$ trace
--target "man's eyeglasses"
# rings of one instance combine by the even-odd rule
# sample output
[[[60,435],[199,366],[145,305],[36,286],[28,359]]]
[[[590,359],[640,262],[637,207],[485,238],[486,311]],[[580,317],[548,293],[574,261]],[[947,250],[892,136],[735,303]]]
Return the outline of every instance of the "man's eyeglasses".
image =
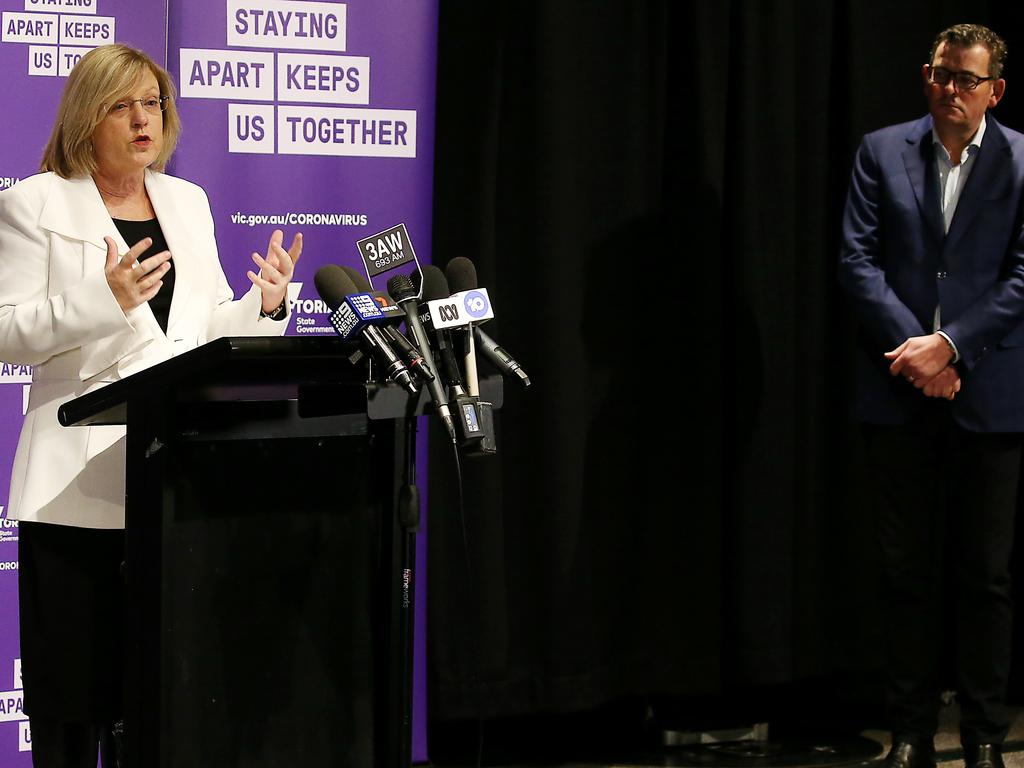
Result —
[[[943,87],[952,82],[956,91],[970,91],[976,89],[981,83],[996,79],[994,76],[980,77],[968,71],[953,71],[940,66],[933,67],[929,65],[929,81]]]
[[[108,108],[108,114],[116,116],[129,114],[132,106],[136,102],[140,104],[146,112],[153,115],[157,115],[164,111],[171,97],[169,96],[160,96],[158,97],[149,97],[131,100],[127,99],[123,99],[118,101]]]

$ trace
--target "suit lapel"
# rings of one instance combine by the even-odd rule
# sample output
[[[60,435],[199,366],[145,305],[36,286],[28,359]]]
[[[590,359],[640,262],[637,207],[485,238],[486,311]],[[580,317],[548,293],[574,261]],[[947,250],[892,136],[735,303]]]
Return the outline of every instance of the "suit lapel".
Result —
[[[958,240],[966,234],[977,215],[992,199],[1001,196],[1006,180],[1010,178],[1005,172],[1005,165],[1010,159],[1010,147],[998,123],[989,116],[983,138],[958,203],[946,240],[946,247],[955,246]]]
[[[181,207],[179,199],[173,193],[162,174],[146,170],[146,188],[173,260],[175,271],[174,293],[172,299],[168,320],[168,336],[173,339],[172,330],[175,322],[181,317],[194,285],[193,273],[195,266],[192,260],[193,251],[189,235],[191,225]]]
[[[907,144],[903,152],[903,160],[916,201],[928,232],[935,240],[936,244],[942,245],[944,237],[944,228],[939,197],[938,180],[936,175],[934,159],[934,149],[931,138],[931,121],[930,116],[916,123],[906,137]]]
[[[67,179],[54,176],[54,180],[40,215],[40,227],[68,238],[92,244],[106,252],[105,236],[111,236],[118,244],[121,253],[125,252],[128,248],[113,222],[92,179],[88,177]]]
[[[67,238],[77,240],[96,247],[99,251],[84,246],[83,270],[100,269],[104,265],[106,248],[103,237],[108,236],[114,238],[120,253],[126,252],[128,247],[112,220],[92,179],[88,177],[67,180],[56,177],[40,215],[40,226]],[[146,188],[174,261],[175,271],[175,284],[168,322],[168,336],[177,318],[181,317],[194,286],[194,264],[191,258],[194,250],[190,238],[190,223],[179,198],[161,174],[146,170]],[[150,310],[153,327],[160,329]]]

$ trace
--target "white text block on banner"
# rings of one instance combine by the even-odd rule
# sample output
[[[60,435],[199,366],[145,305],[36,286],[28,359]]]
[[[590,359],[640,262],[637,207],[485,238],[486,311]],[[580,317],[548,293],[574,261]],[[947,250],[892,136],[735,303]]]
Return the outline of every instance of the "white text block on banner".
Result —
[[[23,720],[28,719],[23,710],[23,691],[19,690],[11,690],[13,691],[0,692],[0,722]]]
[[[29,60],[28,69],[28,74],[36,76],[58,76],[58,48],[55,46],[50,46],[30,45],[28,51]]]
[[[239,51],[181,48],[180,53],[180,89],[182,97],[274,101],[274,54],[269,52]]]
[[[370,57],[295,53],[278,53],[277,94],[278,101],[293,102],[367,105],[369,101],[369,75]]]
[[[47,11],[52,12],[60,10],[71,10],[78,14],[94,14],[97,12],[96,5],[96,0],[24,0],[24,9],[27,11]]]
[[[278,154],[293,154],[415,158],[416,140],[416,110],[358,109],[280,105],[278,109]]]
[[[9,12],[5,11],[2,15],[2,42],[9,42],[39,44],[56,44],[58,40],[58,26],[59,16],[52,14]]]
[[[73,68],[84,55],[89,52],[93,48],[81,47],[71,47],[62,45],[59,50],[59,76],[64,77],[68,76]]]
[[[227,0],[227,43],[231,46],[334,51],[345,51],[347,34],[346,25],[347,9],[345,4],[299,0]]]
[[[24,721],[19,724],[19,744],[18,748],[20,752],[24,752],[31,751],[31,733],[29,721]]]
[[[31,383],[32,379],[33,371],[32,367],[27,365],[15,364],[0,362],[0,384],[9,383]]]
[[[105,16],[60,15],[60,45],[69,44],[94,47],[115,42],[115,17]]]
[[[228,113],[229,132],[228,141],[228,152],[233,153],[248,153],[273,154],[275,150],[274,131],[274,105],[228,104]]]

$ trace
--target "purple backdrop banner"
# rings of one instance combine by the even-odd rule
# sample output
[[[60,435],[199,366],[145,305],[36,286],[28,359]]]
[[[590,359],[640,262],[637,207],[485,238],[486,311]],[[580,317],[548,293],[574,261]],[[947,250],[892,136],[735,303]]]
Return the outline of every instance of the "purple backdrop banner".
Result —
[[[169,7],[168,68],[177,78],[184,131],[170,171],[200,184],[209,192],[223,265],[236,292],[247,290],[252,251],[264,252],[272,230],[283,228],[287,245],[297,230],[304,234],[304,248],[291,293],[292,334],[333,334],[326,306],[318,299],[312,280],[317,269],[328,262],[361,267],[355,241],[404,221],[421,258],[428,260],[431,235],[437,18],[437,1],[359,0],[341,3],[306,0],[171,0]],[[413,759],[426,761],[425,624],[425,546],[419,537],[416,670]],[[427,462],[421,444],[419,472],[423,489]]]
[[[0,100],[6,113],[0,145],[0,189],[36,172],[47,140],[66,75],[84,52],[95,46],[117,41],[143,48],[158,61],[166,60],[166,0],[0,0]],[[14,768],[31,767],[29,724],[22,713],[17,604],[17,522],[5,519],[11,466],[27,398],[32,368],[0,363],[0,509],[0,526],[0,766]]]
[[[0,97],[9,115],[0,144],[0,189],[36,172],[67,72],[88,48],[117,40],[140,47],[165,64],[178,84],[183,133],[169,172],[201,184],[209,193],[223,265],[236,294],[247,291],[252,251],[263,253],[273,229],[304,233],[305,248],[291,292],[292,334],[333,333],[311,278],[327,262],[361,267],[355,241],[403,221],[422,261],[430,261],[437,18],[437,1],[357,0],[346,2],[299,0],[0,0],[3,27],[0,39]],[[17,522],[0,521],[0,768],[30,766],[31,733],[22,711],[17,616]],[[5,518],[10,471],[32,369],[0,363],[0,504]],[[426,761],[425,610],[425,543],[421,535],[418,547],[413,760]],[[422,437],[419,452],[420,487],[425,490],[426,460]]]

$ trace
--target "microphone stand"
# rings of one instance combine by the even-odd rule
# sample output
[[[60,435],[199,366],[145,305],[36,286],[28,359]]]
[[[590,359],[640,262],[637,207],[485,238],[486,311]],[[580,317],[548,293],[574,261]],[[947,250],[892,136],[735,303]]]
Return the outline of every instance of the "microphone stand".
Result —
[[[395,439],[394,446],[396,465],[401,467],[402,477],[395,490],[394,513],[387,525],[388,531],[382,542],[389,552],[387,617],[389,654],[388,658],[390,689],[387,698],[385,737],[377,742],[384,753],[378,764],[395,768],[410,768],[412,761],[412,716],[414,665],[416,546],[420,520],[420,496],[416,481],[417,419],[414,415],[395,420]]]

